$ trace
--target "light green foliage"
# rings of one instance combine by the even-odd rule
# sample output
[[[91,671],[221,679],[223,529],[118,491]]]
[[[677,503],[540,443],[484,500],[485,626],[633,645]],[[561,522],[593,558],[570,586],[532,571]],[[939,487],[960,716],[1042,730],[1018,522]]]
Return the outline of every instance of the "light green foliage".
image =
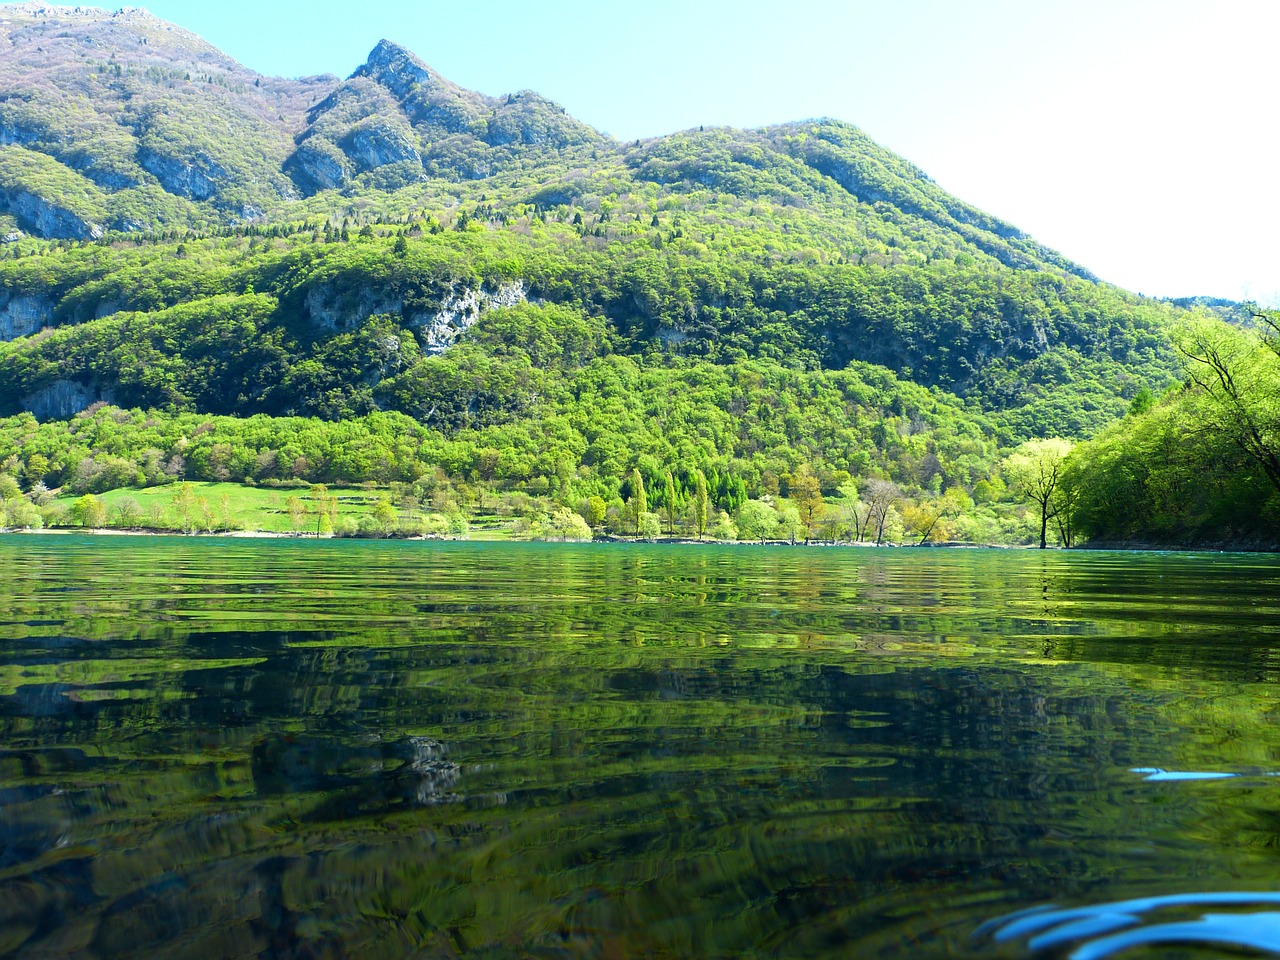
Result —
[[[792,543],[807,538],[809,529],[802,519],[800,512],[793,504],[785,503],[778,506],[777,536],[788,540]]]
[[[739,538],[745,540],[759,540],[763,542],[776,536],[779,526],[779,516],[773,505],[761,500],[747,500],[739,509],[736,520],[736,525]]]
[[[591,529],[583,518],[576,513],[561,507],[554,510],[550,516],[541,515],[524,524],[517,524],[515,535],[517,539],[523,539],[545,541],[590,541],[593,536]]]
[[[1280,471],[1275,468],[1280,449],[1280,367],[1274,315],[1265,314],[1253,329],[1239,329],[1206,316],[1184,327],[1178,341],[1187,366],[1188,385],[1171,391],[1152,407],[1134,414],[1076,450],[1069,462],[1067,475],[1074,498],[1072,518],[1082,536],[1094,541],[1179,546],[1236,544],[1270,548],[1280,547]]]
[[[18,530],[41,529],[44,525],[43,516],[38,506],[26,498],[19,497],[0,501],[0,526]]]
[[[693,504],[694,510],[694,521],[699,540],[706,534],[708,518],[709,500],[706,476],[701,470],[696,470],[695,475],[695,488]]]
[[[637,537],[646,535],[641,533],[641,527],[648,512],[648,506],[643,477],[638,468],[632,470],[629,478],[630,488],[630,493],[627,503],[628,510],[633,520],[634,530]]]
[[[714,540],[731,541],[739,539],[739,531],[732,518],[726,510],[717,511],[705,533]]]
[[[644,539],[655,539],[662,535],[661,517],[657,514],[649,512],[641,512],[638,518],[637,531],[637,536]]]
[[[1059,438],[1026,441],[1003,461],[1002,471],[1019,493],[1034,505],[1039,517],[1039,545],[1042,550],[1047,546],[1050,521],[1054,519],[1059,509],[1058,495],[1064,472],[1066,460],[1072,449],[1072,443]]]
[[[1208,400],[1201,414],[1208,418],[1212,428],[1230,437],[1264,472],[1276,490],[1280,493],[1280,314],[1263,314],[1261,330],[1242,330],[1207,317],[1187,323],[1178,334],[1177,343],[1188,376]]]
[[[393,530],[397,522],[397,513],[389,498],[384,496],[378,500],[374,507],[373,516],[382,531],[387,534]]]
[[[607,506],[603,498],[597,495],[591,495],[585,502],[586,507],[584,519],[591,528],[597,528],[602,524],[606,516]]]
[[[95,494],[85,494],[79,498],[71,505],[70,514],[74,522],[79,526],[86,528],[98,528],[104,526],[107,516],[106,506]]]
[[[1004,489],[996,464],[1022,440],[1049,435],[1083,439],[1121,419],[1140,433],[1180,371],[1170,331],[1189,314],[1095,282],[1086,270],[940,189],[919,170],[847,124],[821,120],[752,131],[713,129],[618,145],[531,92],[489,99],[432,74],[409,51],[383,43],[351,80],[267,81],[227,61],[192,74],[178,35],[136,22],[144,48],[112,58],[112,35],[86,15],[38,51],[21,39],[13,77],[37,77],[61,98],[0,98],[0,121],[29,133],[23,145],[0,147],[0,187],[56,192],[70,215],[117,230],[100,243],[24,240],[0,257],[0,298],[29,297],[48,328],[0,346],[0,465],[16,457],[16,476],[82,495],[191,480],[210,483],[399,485],[419,490],[408,508],[397,493],[381,520],[364,504],[365,530],[401,535],[427,529],[423,503],[454,524],[499,522],[485,498],[525,497],[524,521],[576,504],[588,524],[637,535],[646,512],[700,537],[753,496],[791,500],[780,536],[884,541],[903,534],[1023,540],[1034,521]],[[1274,446],[1265,343],[1253,339],[1242,370],[1251,418],[1224,419],[1228,406],[1205,380],[1199,422]],[[1084,464],[1045,502],[1039,525],[1071,540],[1077,518],[1102,517]],[[195,501],[163,505],[187,530],[228,523],[226,509]],[[305,496],[305,523],[281,506],[271,520],[315,533],[344,515]],[[58,421],[95,397],[116,404]],[[956,508],[943,491],[971,491],[975,505]],[[85,35],[105,59],[92,64],[80,54]]]
[[[800,465],[790,479],[789,486],[789,496],[796,510],[804,530],[804,540],[808,540],[826,509],[819,479],[808,462]]]

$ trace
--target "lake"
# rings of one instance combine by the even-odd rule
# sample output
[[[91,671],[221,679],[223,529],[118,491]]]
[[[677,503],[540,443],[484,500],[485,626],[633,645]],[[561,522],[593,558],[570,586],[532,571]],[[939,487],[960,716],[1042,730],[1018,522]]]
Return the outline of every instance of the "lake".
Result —
[[[1186,943],[1280,945],[1280,559],[1263,555],[195,540],[8,535],[0,543],[0,955],[19,957],[928,957],[1107,956],[1148,941],[1125,956],[1188,956]]]

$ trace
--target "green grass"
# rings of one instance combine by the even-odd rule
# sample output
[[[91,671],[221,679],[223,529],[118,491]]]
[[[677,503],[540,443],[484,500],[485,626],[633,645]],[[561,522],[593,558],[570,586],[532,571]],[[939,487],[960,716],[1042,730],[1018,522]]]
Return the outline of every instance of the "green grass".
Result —
[[[232,529],[290,534],[295,529],[287,504],[291,497],[297,497],[302,502],[309,519],[302,529],[315,530],[315,500],[307,488],[290,489],[252,487],[231,483],[193,482],[188,484],[195,499],[199,516],[201,500],[219,517],[229,513]],[[101,498],[111,517],[121,499],[130,498],[138,503],[142,514],[141,526],[152,527],[178,526],[178,510],[174,502],[180,487],[175,484],[143,489],[119,489],[102,494]],[[338,516],[358,517],[372,513],[374,506],[386,492],[358,487],[336,487],[329,490],[329,495],[338,499]],[[153,522],[162,515],[168,523]],[[67,497],[68,506],[75,497]]]
[[[188,482],[189,506],[185,525],[179,501],[183,485],[178,483],[141,489],[121,488],[98,495],[106,511],[107,528],[153,530],[241,531],[277,534],[315,534],[318,525],[317,500],[308,487],[286,488],[254,487],[234,483]],[[351,519],[360,524],[362,518],[375,519],[375,506],[385,497],[390,499],[396,512],[400,534],[404,535],[404,522],[435,513],[426,505],[407,513],[385,487],[328,487],[328,497],[338,503],[332,526],[338,530]],[[469,538],[480,540],[511,540],[511,523],[500,517],[487,515],[475,518]],[[48,522],[55,526],[74,525],[72,509],[78,497],[68,493],[57,498],[56,507],[62,508],[61,519]],[[127,521],[120,511],[120,504],[129,499],[138,505]],[[296,521],[288,503],[295,496],[303,509]]]

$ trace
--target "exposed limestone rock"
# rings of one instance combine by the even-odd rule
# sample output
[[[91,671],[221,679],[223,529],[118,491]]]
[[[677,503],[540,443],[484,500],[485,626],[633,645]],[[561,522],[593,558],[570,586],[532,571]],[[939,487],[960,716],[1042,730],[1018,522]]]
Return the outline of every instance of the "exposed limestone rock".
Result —
[[[101,226],[85,220],[70,210],[19,187],[15,186],[0,191],[0,209],[7,209],[35,233],[45,238],[83,240],[100,238],[104,232]]]
[[[156,176],[166,190],[192,200],[207,200],[217,192],[218,181],[226,177],[227,171],[218,163],[205,155],[197,155],[188,160],[179,159],[148,148],[138,150],[138,162],[149,172]]]
[[[431,85],[433,77],[426,65],[407,49],[385,39],[379,42],[369,56],[366,63],[354,72],[353,77],[370,77],[384,86],[399,98],[404,98],[417,88]]]
[[[16,294],[0,291],[0,341],[8,341],[33,334],[52,322],[54,303],[51,298],[39,296]]]
[[[313,326],[333,332],[355,329],[360,326],[372,316],[382,314],[400,316],[403,311],[403,301],[388,297],[380,292],[366,289],[337,296],[328,286],[312,288],[307,294],[304,302],[307,314]]]
[[[387,125],[378,124],[354,130],[343,144],[345,152],[362,171],[406,161],[421,164],[421,156],[405,132]]]
[[[522,280],[501,285],[494,293],[467,288],[451,293],[441,304],[439,310],[420,326],[426,351],[431,354],[439,354],[448,350],[480,317],[483,313],[493,309],[513,306],[527,301],[527,290]]]
[[[44,132],[35,126],[26,124],[16,120],[0,120],[0,145],[13,145],[28,146],[41,140]]]
[[[493,291],[464,287],[453,290],[443,298],[437,310],[405,315],[403,301],[368,289],[336,296],[328,287],[318,287],[309,291],[305,299],[306,314],[315,327],[334,332],[355,329],[377,314],[399,317],[406,326],[418,332],[428,353],[439,354],[446,351],[488,310],[518,305],[528,300],[527,288],[521,280],[503,284]]]
[[[29,411],[40,421],[68,419],[98,401],[114,402],[112,391],[104,391],[75,381],[59,380],[23,398],[22,407]]]
[[[314,192],[342,186],[350,179],[351,173],[344,157],[327,141],[312,139],[303,143],[294,154],[292,159],[293,163],[309,183]]]

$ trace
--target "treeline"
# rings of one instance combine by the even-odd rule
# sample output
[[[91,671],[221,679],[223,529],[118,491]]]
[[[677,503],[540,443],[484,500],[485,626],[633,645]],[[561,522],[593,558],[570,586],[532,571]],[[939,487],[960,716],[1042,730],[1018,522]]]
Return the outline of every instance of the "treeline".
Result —
[[[741,476],[751,490],[767,490],[770,481],[807,461],[821,470],[884,475],[906,484],[936,489],[985,477],[997,452],[997,431],[987,419],[952,397],[900,380],[880,368],[857,364],[844,371],[807,373],[761,362],[652,364],[617,355],[595,358],[542,394],[531,362],[502,365],[528,374],[531,392],[521,398],[528,414],[517,420],[457,429],[390,411],[340,420],[257,415],[245,418],[119,409],[100,405],[67,421],[38,421],[28,413],[0,421],[0,464],[13,459],[24,479],[91,492],[128,482],[155,483],[167,476],[236,481],[407,482],[437,467],[453,477],[500,487],[557,493],[564,489],[613,496],[636,466],[650,479],[682,465]],[[448,362],[467,364],[467,351],[461,351]]]

